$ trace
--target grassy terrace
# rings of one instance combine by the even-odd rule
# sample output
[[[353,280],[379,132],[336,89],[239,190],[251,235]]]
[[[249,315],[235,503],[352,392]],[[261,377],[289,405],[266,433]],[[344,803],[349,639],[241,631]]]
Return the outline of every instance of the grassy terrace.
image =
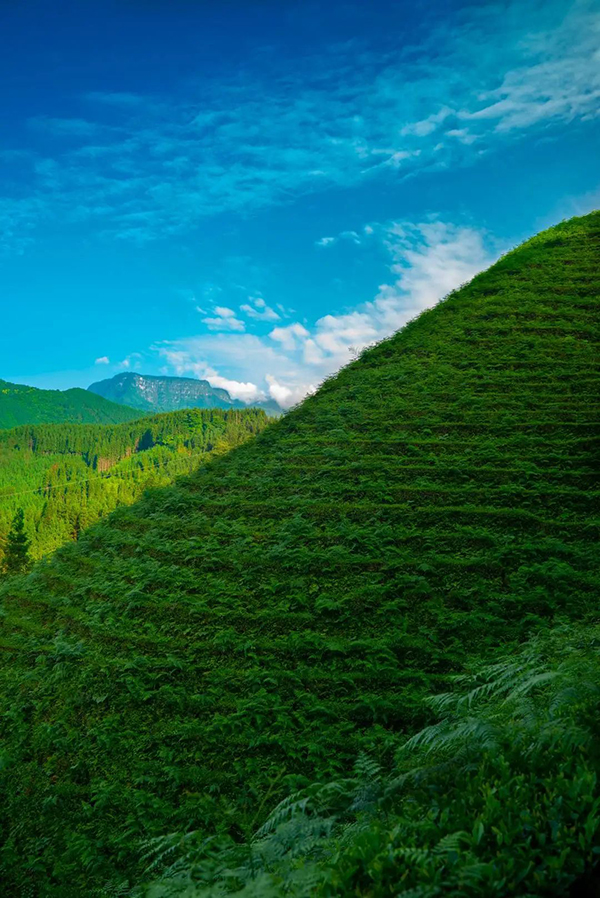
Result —
[[[489,658],[557,617],[586,620],[598,613],[598,460],[600,213],[544,231],[390,339],[363,354],[294,411],[253,440],[176,484],[116,513],[3,592],[0,683],[6,758],[1,774],[0,809],[6,894],[43,896],[116,895],[141,877],[140,840],[175,829],[195,828],[244,838],[282,796],[311,780],[344,775],[361,750],[386,763],[401,736],[429,720],[422,700],[474,657]]]

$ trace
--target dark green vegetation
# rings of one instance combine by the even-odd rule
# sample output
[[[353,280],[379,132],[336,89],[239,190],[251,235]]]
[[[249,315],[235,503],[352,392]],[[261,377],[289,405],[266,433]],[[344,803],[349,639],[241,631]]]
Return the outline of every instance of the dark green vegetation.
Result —
[[[139,411],[109,401],[86,390],[75,388],[64,391],[54,390],[44,390],[0,380],[0,428],[10,428],[25,424],[60,423],[81,423],[114,424],[132,420],[141,416]]]
[[[483,669],[469,678],[460,678],[455,691],[428,700],[439,721],[399,744],[391,771],[383,771],[370,758],[361,755],[348,777],[324,784],[315,784],[282,801],[249,842],[237,843],[228,836],[212,840],[200,831],[169,835],[148,844],[149,869],[161,868],[163,876],[144,893],[153,898],[215,898],[227,895],[258,898],[367,895],[372,896],[503,898],[510,896],[572,895],[587,898],[596,895],[600,879],[592,866],[600,854],[600,734],[597,711],[600,698],[600,629],[571,625],[541,633],[513,657]]]
[[[113,426],[65,424],[26,426],[0,432],[0,570],[3,554],[8,551],[7,539],[16,511],[21,508],[25,511],[26,531],[31,541],[31,554],[36,560],[68,541],[77,539],[83,530],[118,506],[131,503],[140,498],[146,489],[171,483],[176,476],[193,471],[198,467],[202,455],[230,450],[261,430],[269,423],[265,413],[254,408],[240,411],[202,410],[195,409],[159,415]]]
[[[24,513],[23,509],[19,508],[15,514],[9,531],[6,538],[2,568],[8,575],[23,573],[30,567],[31,561],[31,557],[29,553],[30,543],[25,530]]]
[[[147,413],[176,410],[195,407],[204,408],[242,409],[248,407],[239,400],[233,400],[225,389],[211,387],[208,381],[191,378],[145,375],[134,372],[123,372],[111,378],[91,384],[88,390],[116,403],[121,403]],[[268,401],[257,403],[255,407],[263,408],[268,414],[279,416],[282,412],[276,402]]]
[[[244,842],[282,797],[313,782],[347,778],[361,752],[387,771],[408,734],[433,720],[426,698],[447,688],[449,677],[481,659],[509,651],[557,618],[586,621],[597,616],[597,437],[600,214],[562,224],[531,240],[392,338],[367,352],[294,411],[253,440],[175,484],[117,512],[4,590],[0,690],[5,755],[0,778],[3,878],[6,894],[44,896],[121,895],[144,877],[143,843],[170,831],[190,829]],[[507,894],[559,894],[565,877],[575,877],[596,838],[591,803],[598,797],[594,774],[577,752],[563,776],[557,758],[548,757],[551,807],[563,802],[579,853],[559,870],[553,860],[541,874],[543,886],[513,884],[519,873],[543,854],[533,836],[519,841],[513,827],[542,833],[543,795],[524,820],[535,783],[512,755],[507,745],[481,762],[481,790],[466,791],[467,773],[438,782],[439,836],[466,829],[464,848],[478,864],[482,844],[490,857],[494,843],[475,826],[478,814],[497,827],[492,790],[513,803],[502,837],[533,853],[519,860]],[[385,845],[405,838],[383,824],[364,850],[354,842],[337,894],[400,895],[403,883],[391,880]],[[422,895],[437,838],[419,804],[425,823],[407,844],[422,855],[408,866],[422,870]],[[556,845],[568,855],[574,847],[557,808]],[[468,871],[438,894],[469,895]],[[431,795],[427,781],[415,794],[427,804]],[[489,817],[480,802],[490,794]]]

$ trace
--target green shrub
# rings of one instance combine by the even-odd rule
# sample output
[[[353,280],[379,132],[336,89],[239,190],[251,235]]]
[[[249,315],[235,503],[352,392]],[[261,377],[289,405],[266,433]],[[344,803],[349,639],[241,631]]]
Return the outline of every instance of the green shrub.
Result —
[[[386,773],[363,755],[350,778],[312,786],[283,801],[246,844],[207,839],[203,833],[190,832],[159,839],[149,846],[150,869],[167,867],[160,880],[135,892],[153,898],[209,898],[233,895],[243,898],[274,896],[364,896],[370,898],[451,896],[457,898],[562,895],[600,856],[600,717],[600,628],[562,627],[539,634],[517,653],[470,676],[456,678],[457,691],[433,697],[429,703],[439,720],[399,745],[394,768]]]

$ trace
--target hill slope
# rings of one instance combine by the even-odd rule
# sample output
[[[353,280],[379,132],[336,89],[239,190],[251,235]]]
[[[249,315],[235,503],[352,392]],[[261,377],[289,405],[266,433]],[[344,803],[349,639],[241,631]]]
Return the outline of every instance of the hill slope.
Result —
[[[113,893],[141,875],[139,838],[176,829],[225,830],[241,838],[281,795],[306,781],[345,774],[361,749],[386,760],[401,734],[423,722],[422,698],[475,655],[491,656],[498,645],[511,645],[558,614],[578,619],[597,611],[597,440],[600,213],[560,225],[532,239],[386,342],[365,353],[296,410],[251,442],[207,466],[197,474],[118,512],[5,592],[0,679],[5,760],[0,779],[3,879],[9,893],[62,897]]]
[[[242,409],[247,407],[245,403],[232,399],[226,390],[212,387],[207,381],[191,378],[144,375],[133,372],[125,372],[108,379],[91,384],[88,390],[114,402],[119,403],[148,412],[172,411],[187,408],[205,408]],[[281,415],[281,409],[273,401],[255,404],[270,414]]]
[[[139,418],[140,412],[128,407],[111,402],[86,390],[75,388],[64,391],[54,390],[44,390],[0,380],[0,428],[11,428],[24,424],[63,423],[81,423],[114,424]]]
[[[249,409],[232,411],[191,409],[148,417],[117,425],[56,424],[23,426],[10,430],[0,430],[0,571],[5,540],[17,508],[24,508],[27,533],[31,541],[31,558],[40,558],[66,542],[78,538],[84,529],[122,504],[132,504],[148,488],[166,485],[182,474],[191,472],[212,453],[232,448],[266,427],[269,420],[261,410]]]

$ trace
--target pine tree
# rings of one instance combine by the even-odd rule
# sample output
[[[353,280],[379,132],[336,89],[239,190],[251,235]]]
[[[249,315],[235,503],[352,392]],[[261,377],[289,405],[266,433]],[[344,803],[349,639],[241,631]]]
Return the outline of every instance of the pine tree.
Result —
[[[7,537],[4,561],[4,573],[11,574],[21,573],[27,570],[30,565],[30,560],[29,551],[30,541],[25,533],[24,520],[24,511],[20,507],[13,518],[11,529]]]

